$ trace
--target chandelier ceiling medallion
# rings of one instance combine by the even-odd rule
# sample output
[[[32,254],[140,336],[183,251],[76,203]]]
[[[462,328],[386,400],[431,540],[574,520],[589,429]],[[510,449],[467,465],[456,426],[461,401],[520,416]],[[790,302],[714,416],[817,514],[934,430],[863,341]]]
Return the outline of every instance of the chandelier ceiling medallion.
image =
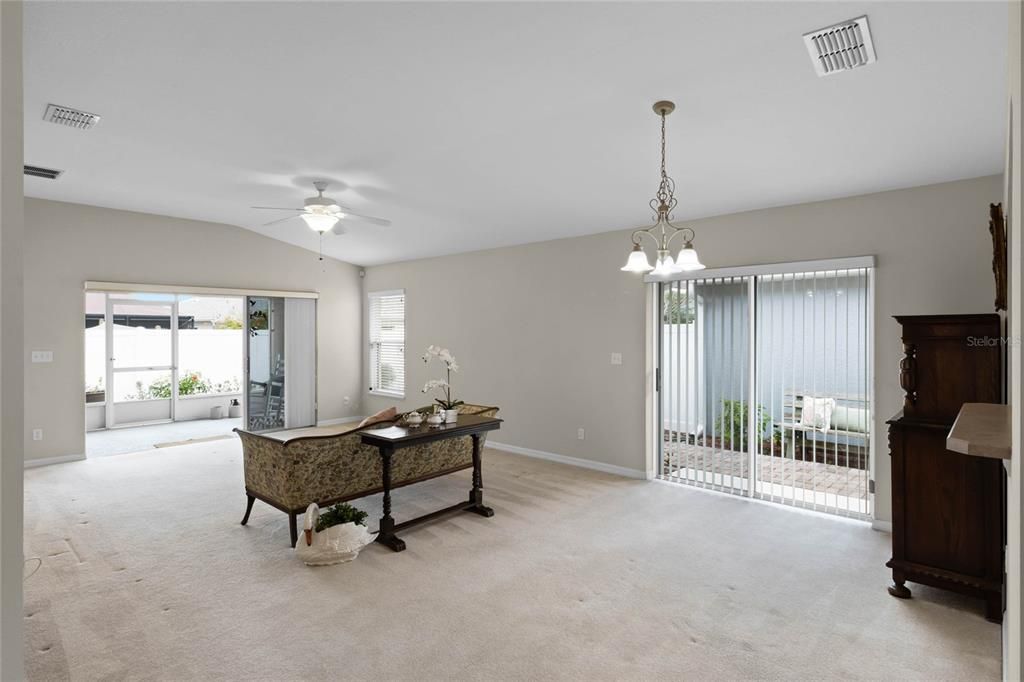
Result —
[[[680,272],[701,270],[705,267],[700,261],[692,243],[696,233],[690,227],[678,227],[672,223],[673,212],[678,202],[674,195],[675,186],[673,180],[666,173],[666,116],[674,111],[675,105],[670,101],[658,101],[653,106],[654,112],[661,117],[661,181],[655,196],[649,203],[655,215],[655,224],[650,227],[635,230],[632,235],[633,248],[629,255],[625,266],[620,269],[629,272],[650,272],[654,275],[665,276]],[[643,235],[653,238],[657,247],[656,265],[652,267],[642,245]],[[675,260],[671,255],[670,246],[674,238],[682,234],[683,244]]]

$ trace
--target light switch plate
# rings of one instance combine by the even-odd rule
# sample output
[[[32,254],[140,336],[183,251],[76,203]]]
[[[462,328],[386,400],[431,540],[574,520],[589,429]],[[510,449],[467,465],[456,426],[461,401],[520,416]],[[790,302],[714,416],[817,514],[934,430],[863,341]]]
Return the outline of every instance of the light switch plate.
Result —
[[[53,361],[53,351],[32,351],[31,355],[31,359],[33,363],[48,363]]]
[[[611,353],[611,365],[622,365],[622,353]]]
[[[32,437],[33,441],[43,441],[43,429],[34,429],[32,432]]]

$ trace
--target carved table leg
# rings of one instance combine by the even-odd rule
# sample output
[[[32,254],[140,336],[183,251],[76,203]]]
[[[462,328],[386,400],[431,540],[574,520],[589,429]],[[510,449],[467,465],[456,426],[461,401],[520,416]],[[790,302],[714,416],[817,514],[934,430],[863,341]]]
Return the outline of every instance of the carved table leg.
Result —
[[[905,585],[906,578],[902,574],[894,570],[893,573],[893,585],[889,586],[888,589],[889,594],[900,599],[907,599],[911,598],[911,592]]]
[[[473,466],[472,483],[473,487],[469,495],[469,501],[471,505],[466,511],[471,511],[485,517],[492,517],[494,513],[493,509],[484,505],[483,500],[481,450],[481,434],[472,434],[472,458]]]
[[[406,549],[405,543],[394,534],[395,523],[391,513],[391,464],[393,449],[388,447],[380,447],[382,461],[383,507],[383,515],[380,521],[380,526],[376,541],[390,548],[394,551],[400,552]]]

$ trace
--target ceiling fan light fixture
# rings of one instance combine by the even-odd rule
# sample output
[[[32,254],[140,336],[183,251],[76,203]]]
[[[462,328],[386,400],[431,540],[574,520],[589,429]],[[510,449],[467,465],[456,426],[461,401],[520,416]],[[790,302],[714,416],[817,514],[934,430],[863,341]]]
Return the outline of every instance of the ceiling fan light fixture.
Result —
[[[283,211],[289,211],[291,215],[268,222],[263,226],[269,226],[290,220],[296,216],[301,217],[310,228],[322,236],[328,232],[339,234],[345,233],[339,224],[342,219],[352,219],[386,227],[391,224],[390,220],[359,214],[350,209],[339,204],[333,199],[322,195],[328,183],[324,181],[317,181],[313,183],[317,191],[317,196],[305,199],[301,208],[269,206],[252,206],[256,209]]]
[[[336,215],[321,213],[306,212],[301,214],[301,217],[311,229],[321,234],[328,232],[337,224],[340,218]]]

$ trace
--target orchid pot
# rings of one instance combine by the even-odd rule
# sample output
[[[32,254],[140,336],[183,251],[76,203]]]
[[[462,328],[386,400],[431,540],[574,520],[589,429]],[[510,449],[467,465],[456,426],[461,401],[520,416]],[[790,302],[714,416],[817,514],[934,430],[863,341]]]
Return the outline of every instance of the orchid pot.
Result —
[[[458,364],[448,349],[430,345],[422,357],[424,363],[429,363],[431,359],[436,358],[444,363],[446,372],[446,379],[436,379],[428,381],[423,388],[423,393],[428,393],[433,390],[440,390],[443,396],[435,399],[435,409],[443,412],[443,423],[450,424],[458,422],[458,406],[463,404],[463,400],[457,400],[452,398],[451,386],[450,382],[452,373],[458,371]]]

